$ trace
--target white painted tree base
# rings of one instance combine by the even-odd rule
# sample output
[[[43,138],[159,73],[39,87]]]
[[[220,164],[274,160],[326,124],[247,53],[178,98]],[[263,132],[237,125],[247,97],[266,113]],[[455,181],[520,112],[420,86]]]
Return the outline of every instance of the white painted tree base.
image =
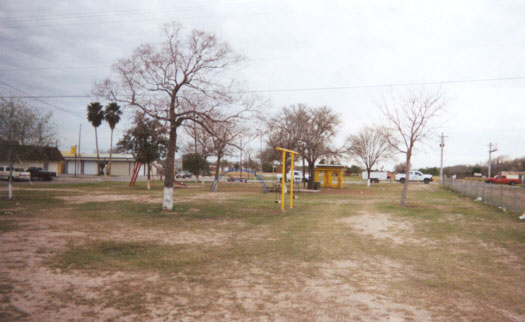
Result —
[[[172,211],[173,209],[173,188],[165,187],[164,186],[163,193],[163,202],[162,209],[165,211]]]

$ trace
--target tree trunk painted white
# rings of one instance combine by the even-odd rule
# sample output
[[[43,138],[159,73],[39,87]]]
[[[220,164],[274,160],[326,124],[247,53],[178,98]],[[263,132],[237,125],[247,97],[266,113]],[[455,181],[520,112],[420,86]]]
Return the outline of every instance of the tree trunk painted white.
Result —
[[[162,209],[165,211],[173,211],[173,190],[175,166],[175,162],[176,141],[177,137],[175,120],[174,111],[174,107],[171,105],[170,116],[172,119],[170,122],[169,138],[167,146],[167,152],[165,170],[166,168],[165,174],[163,194],[163,202]]]
[[[8,183],[8,199],[11,200],[12,198],[12,186],[13,172],[14,162],[10,162],[10,169]]]
[[[165,211],[172,211],[173,209],[173,187],[164,187],[163,190],[163,202],[162,209]]]

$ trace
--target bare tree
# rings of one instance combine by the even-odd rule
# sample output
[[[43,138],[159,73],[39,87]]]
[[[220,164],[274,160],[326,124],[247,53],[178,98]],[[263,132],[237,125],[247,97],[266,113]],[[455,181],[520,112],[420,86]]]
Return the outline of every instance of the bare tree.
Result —
[[[280,113],[272,118],[268,123],[269,137],[268,144],[273,148],[280,146],[284,148],[297,150],[301,156],[308,164],[309,175],[308,188],[313,190],[314,186],[314,172],[315,164],[320,157],[325,156],[332,156],[337,154],[335,150],[330,146],[331,140],[336,134],[336,129],[340,122],[338,115],[329,108],[325,106],[315,108],[311,108],[302,103],[288,107],[284,107]]]
[[[163,209],[171,211],[173,207],[174,156],[177,137],[177,129],[188,120],[202,123],[206,120],[215,121],[211,119],[214,111],[223,106],[230,106],[239,99],[239,91],[234,88],[234,82],[228,82],[224,72],[239,63],[243,58],[236,54],[227,43],[221,41],[214,35],[203,31],[195,30],[185,33],[179,23],[172,23],[163,26],[164,41],[159,44],[145,44],[138,47],[130,57],[118,60],[113,67],[115,77],[95,84],[94,92],[99,95],[140,109],[153,118],[167,122],[169,130],[169,142],[167,147],[166,170],[163,195]],[[246,106],[241,107],[234,112],[232,107],[229,117],[238,116]]]
[[[235,122],[217,122],[208,124],[211,134],[210,138],[211,144],[211,154],[216,157],[215,173],[214,176],[216,180],[219,175],[219,171],[223,157],[232,155],[234,147],[238,149],[241,147],[236,144],[236,139],[243,134],[246,130],[237,123]]]
[[[370,179],[370,173],[374,166],[380,162],[388,159],[392,157],[393,148],[388,142],[387,136],[389,135],[386,129],[382,127],[377,127],[365,126],[356,134],[349,136],[346,141],[346,152],[363,164],[367,172],[367,178]]]
[[[394,172],[399,173],[406,173],[406,167],[405,162],[403,162],[396,164],[394,167]]]
[[[188,153],[199,154],[203,156],[207,159],[210,155],[213,148],[211,140],[212,136],[208,131],[208,129],[195,122],[188,125],[183,127],[185,134],[191,139],[184,144],[182,149],[184,153]],[[215,122],[205,122],[208,124],[212,124]]]
[[[40,147],[52,144],[55,136],[55,127],[51,121],[51,113],[42,116],[31,108],[28,104],[23,101],[13,100],[7,100],[0,97],[0,142],[6,149],[1,152],[5,153],[4,157],[7,161],[10,168],[8,187],[8,199],[12,199],[12,187],[13,169],[15,163],[24,160],[27,155],[34,154]]]
[[[384,99],[380,106],[387,123],[389,130],[392,135],[386,137],[390,145],[400,153],[405,154],[406,159],[405,164],[405,170],[406,178],[401,198],[401,206],[405,207],[411,166],[411,160],[416,144],[421,143],[428,139],[434,132],[437,125],[436,122],[444,110],[446,105],[445,96],[441,89],[429,90],[423,87],[409,88],[402,93],[396,96],[393,95]]]

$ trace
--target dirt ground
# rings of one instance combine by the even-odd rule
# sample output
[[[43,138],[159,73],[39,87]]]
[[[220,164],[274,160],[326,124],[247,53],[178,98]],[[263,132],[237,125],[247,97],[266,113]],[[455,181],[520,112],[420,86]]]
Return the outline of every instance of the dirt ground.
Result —
[[[380,285],[387,282],[402,280],[407,268],[400,263],[381,258],[334,261],[314,265],[307,269],[319,271],[311,275],[300,271],[287,275],[288,279],[257,267],[240,263],[231,263],[238,273],[232,277],[220,275],[211,277],[211,283],[219,283],[217,302],[213,304],[213,309],[209,310],[207,304],[203,307],[188,307],[189,298],[207,298],[209,289],[202,285],[195,287],[185,281],[184,276],[163,276],[157,273],[103,272],[92,273],[68,272],[50,269],[43,264],[50,254],[65,249],[69,242],[108,236],[103,230],[95,234],[76,229],[72,231],[71,223],[66,220],[24,220],[25,231],[8,234],[2,237],[1,249],[3,262],[0,266],[0,274],[15,286],[9,305],[17,310],[8,319],[50,320],[63,321],[83,319],[109,320],[114,318],[128,320],[142,319],[142,312],[123,315],[121,309],[100,304],[97,299],[109,292],[112,297],[119,297],[135,284],[139,289],[166,288],[162,301],[148,301],[140,311],[151,312],[150,319],[161,321],[182,315],[188,320],[244,320],[244,317],[266,320],[295,320],[298,314],[305,320],[374,320],[378,319],[399,320],[410,319],[419,320],[431,320],[430,314],[422,307],[400,303],[376,290]],[[180,232],[175,235],[163,234],[158,230],[145,228],[132,230],[123,228],[111,231],[111,239],[130,240],[126,236],[132,236],[135,241],[156,241],[169,244],[220,244],[230,237],[215,231]],[[387,227],[403,230],[407,228],[405,224],[396,225],[381,216],[359,223],[357,231],[366,234],[377,233]],[[344,280],[350,271],[361,287],[356,287]],[[294,269],[291,264],[281,263],[278,272],[289,272]],[[182,286],[184,293],[192,292],[188,299],[180,295]],[[377,238],[392,237],[388,233],[380,234]],[[405,242],[402,238],[395,237],[395,242]],[[150,286],[142,286],[145,280]]]
[[[53,188],[55,192],[68,192],[56,198],[65,204],[47,209],[30,209],[21,204],[0,210],[2,219],[14,228],[0,232],[0,320],[55,321],[93,320],[154,321],[179,320],[185,321],[238,320],[372,321],[381,320],[395,321],[466,320],[475,319],[525,321],[525,313],[495,302],[491,308],[490,300],[481,295],[481,300],[462,295],[459,289],[446,294],[429,292],[421,295],[411,284],[421,280],[434,280],[433,272],[422,270],[417,262],[410,262],[411,255],[389,256],[388,250],[398,251],[407,247],[437,247],[435,240],[422,234],[419,225],[409,218],[373,209],[358,199],[381,195],[383,190],[368,191],[361,187],[346,192],[353,200],[334,200],[327,209],[339,209],[331,216],[317,216],[311,229],[301,233],[305,240],[304,248],[312,252],[329,252],[330,256],[301,259],[303,254],[273,258],[272,252],[263,252],[247,261],[243,256],[221,258],[221,267],[205,255],[199,261],[209,261],[210,268],[204,268],[205,274],[151,270],[117,270],[63,269],[50,264],[54,257],[77,245],[100,241],[152,243],[179,249],[212,247],[219,249],[248,244],[263,244],[278,240],[294,218],[290,216],[279,223],[282,227],[273,227],[271,222],[256,226],[253,222],[233,217],[200,219],[196,225],[192,220],[208,209],[200,206],[202,201],[211,202],[212,206],[229,198],[227,193],[216,194],[203,191],[181,194],[177,201],[190,203],[183,218],[173,226],[130,224],[126,221],[115,222],[78,219],[75,208],[87,203],[125,202],[156,204],[161,202],[160,195],[128,193],[88,193],[82,188]],[[478,241],[476,246],[498,255],[497,259],[517,273],[523,270],[524,254],[517,254],[500,245]],[[440,220],[450,223],[464,221],[465,214],[449,213]],[[446,243],[462,245],[463,239],[446,238]],[[342,196],[345,192],[331,190],[326,195]],[[352,205],[359,205],[358,210],[346,216]],[[355,247],[340,252],[329,247]],[[454,298],[456,303],[449,303],[447,297]],[[423,191],[434,188],[418,186]],[[525,281],[522,274],[516,281]],[[235,198],[242,198],[242,190]],[[257,256],[268,256],[261,260]]]

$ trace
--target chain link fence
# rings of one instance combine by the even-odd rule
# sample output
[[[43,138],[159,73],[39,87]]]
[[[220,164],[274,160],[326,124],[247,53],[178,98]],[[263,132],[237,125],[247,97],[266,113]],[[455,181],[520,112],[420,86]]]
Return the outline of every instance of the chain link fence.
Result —
[[[525,213],[525,189],[520,186],[513,186],[489,184],[482,182],[471,180],[461,180],[449,178],[444,178],[443,185],[453,191],[460,193],[461,195],[476,199],[492,206],[500,208],[506,211],[512,212],[516,215],[520,215]]]

